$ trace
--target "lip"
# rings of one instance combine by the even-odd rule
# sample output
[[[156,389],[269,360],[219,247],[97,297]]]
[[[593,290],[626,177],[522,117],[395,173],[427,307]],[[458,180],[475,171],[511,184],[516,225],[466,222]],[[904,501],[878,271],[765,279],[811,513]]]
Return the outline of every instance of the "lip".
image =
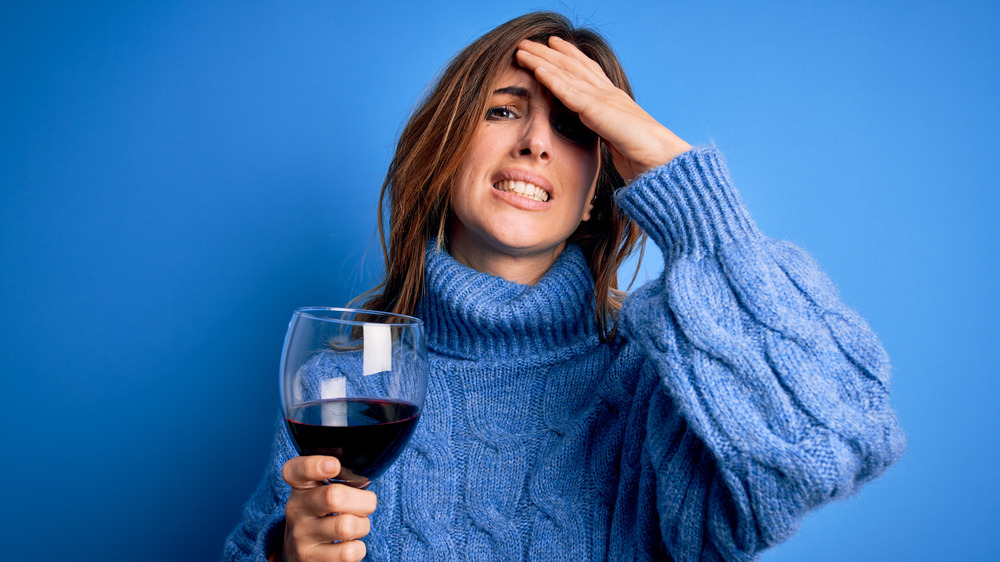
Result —
[[[552,206],[551,200],[543,202],[513,193],[490,188],[493,195],[507,204],[518,209],[529,211],[544,211]]]
[[[549,196],[548,202],[551,202],[555,196],[552,185],[544,176],[532,171],[518,168],[507,168],[500,171],[491,178],[491,185],[504,180],[520,181],[533,184],[547,192]]]
[[[496,173],[490,180],[490,189],[494,196],[512,206],[527,211],[544,211],[552,206],[552,184],[540,174],[519,168],[506,168]],[[533,184],[549,193],[549,199],[545,201],[538,201],[534,199],[506,191],[502,191],[492,186],[504,180],[517,181]]]

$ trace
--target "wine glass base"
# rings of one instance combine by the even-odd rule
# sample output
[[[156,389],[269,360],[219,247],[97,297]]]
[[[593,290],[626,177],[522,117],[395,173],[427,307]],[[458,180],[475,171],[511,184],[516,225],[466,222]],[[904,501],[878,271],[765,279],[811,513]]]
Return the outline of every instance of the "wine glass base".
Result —
[[[330,484],[342,484],[351,487],[364,490],[371,484],[372,480],[349,480],[334,478],[323,480],[323,484],[329,485]]]

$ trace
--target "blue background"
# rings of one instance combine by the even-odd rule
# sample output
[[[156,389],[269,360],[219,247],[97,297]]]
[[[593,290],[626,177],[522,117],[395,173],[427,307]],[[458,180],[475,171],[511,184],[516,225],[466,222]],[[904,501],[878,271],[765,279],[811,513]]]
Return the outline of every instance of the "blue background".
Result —
[[[997,379],[997,234],[1000,65],[998,4],[986,2],[509,2],[469,7],[461,3],[199,2],[5,2],[0,12],[0,375],[3,503],[0,537],[5,559],[214,560],[264,468],[277,404],[277,367],[283,333],[294,306],[342,304],[371,285],[379,260],[373,222],[379,186],[397,134],[427,83],[458,49],[489,28],[531,9],[555,8],[606,33],[630,72],[641,105],[688,142],[718,144],[747,203],[765,233],[797,242],[811,251],[880,335],[895,362],[894,403],[909,437],[909,452],[899,464],[857,496],[809,515],[795,538],[764,556],[764,560],[987,560],[995,553],[992,528],[999,519]],[[652,251],[642,277],[656,275],[661,264]]]

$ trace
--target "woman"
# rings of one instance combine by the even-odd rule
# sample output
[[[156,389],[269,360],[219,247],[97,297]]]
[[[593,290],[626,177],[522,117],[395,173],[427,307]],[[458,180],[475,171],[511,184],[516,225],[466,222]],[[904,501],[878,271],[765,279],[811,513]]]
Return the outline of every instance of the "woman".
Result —
[[[280,423],[271,467],[226,545],[227,559],[347,560],[506,560],[747,560],[792,534],[803,514],[830,499],[849,495],[901,456],[905,441],[887,399],[889,367],[884,351],[863,321],[837,301],[833,287],[800,249],[762,237],[739,200],[720,156],[713,148],[694,149],[635,105],[622,69],[604,40],[590,31],[574,29],[559,15],[538,12],[510,21],[482,37],[458,55],[404,129],[382,192],[391,204],[386,278],[366,307],[418,315],[426,322],[432,359],[428,398],[417,432],[400,460],[367,491],[319,483],[340,472],[336,458],[299,457]],[[662,277],[626,297],[616,288],[616,269],[640,242],[644,231],[665,254]]]

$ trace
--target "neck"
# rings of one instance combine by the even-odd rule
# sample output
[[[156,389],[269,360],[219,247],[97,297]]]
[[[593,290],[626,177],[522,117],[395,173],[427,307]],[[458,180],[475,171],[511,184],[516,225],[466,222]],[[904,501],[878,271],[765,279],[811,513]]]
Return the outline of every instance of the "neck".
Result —
[[[516,283],[466,266],[448,252],[437,250],[436,241],[428,243],[425,266],[426,289],[415,314],[425,322],[429,346],[435,353],[479,361],[484,360],[514,362],[522,360],[536,361],[538,357],[563,354],[568,347],[596,345],[598,341],[593,300],[593,281],[585,258],[579,247],[567,245],[542,279],[532,286]]]
[[[525,252],[501,251],[479,245],[466,245],[453,241],[449,248],[449,253],[460,263],[478,271],[503,278],[508,281],[526,285],[534,285],[545,275],[565,247],[565,241],[555,247],[535,252]]]

